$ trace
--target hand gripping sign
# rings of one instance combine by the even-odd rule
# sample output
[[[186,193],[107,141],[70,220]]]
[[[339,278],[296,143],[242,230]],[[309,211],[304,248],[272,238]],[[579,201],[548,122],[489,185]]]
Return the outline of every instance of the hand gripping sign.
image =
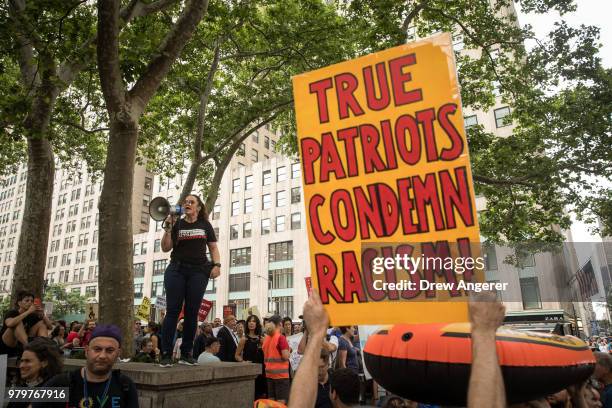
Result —
[[[293,85],[308,227],[313,286],[317,289],[334,325],[353,324],[386,324],[402,322],[446,322],[467,320],[466,283],[482,281],[484,263],[464,262],[468,258],[479,258],[479,237],[469,157],[450,35],[445,33],[421,41],[393,48],[296,76]]]

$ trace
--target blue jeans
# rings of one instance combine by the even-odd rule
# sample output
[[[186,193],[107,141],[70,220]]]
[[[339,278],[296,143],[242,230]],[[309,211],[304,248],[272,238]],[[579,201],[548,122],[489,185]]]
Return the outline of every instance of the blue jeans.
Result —
[[[186,356],[192,351],[197,323],[198,313],[209,278],[210,270],[204,265],[185,264],[178,261],[172,261],[165,270],[164,277],[164,285],[166,292],[167,309],[162,328],[162,352],[171,354],[173,350],[173,344],[179,315],[184,302],[185,306],[183,330],[183,338],[181,346],[181,356]]]

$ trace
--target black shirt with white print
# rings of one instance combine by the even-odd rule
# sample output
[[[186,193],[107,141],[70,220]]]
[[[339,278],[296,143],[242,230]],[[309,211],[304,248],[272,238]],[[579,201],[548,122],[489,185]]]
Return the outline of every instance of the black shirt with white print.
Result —
[[[173,250],[171,254],[171,260],[194,264],[204,264],[207,262],[206,251],[207,242],[216,242],[217,240],[212,225],[206,220],[199,219],[192,223],[184,219],[179,219],[173,227],[172,232]]]

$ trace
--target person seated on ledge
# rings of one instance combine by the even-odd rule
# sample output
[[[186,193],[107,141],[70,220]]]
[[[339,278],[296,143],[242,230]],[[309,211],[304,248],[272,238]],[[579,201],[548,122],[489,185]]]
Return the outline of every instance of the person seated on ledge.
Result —
[[[136,353],[136,354],[131,360],[131,362],[150,363],[155,363],[154,359],[151,357],[151,353],[153,350],[153,344],[151,338],[143,338],[140,343],[140,351]]]
[[[48,327],[51,327],[51,323],[44,313],[42,305],[38,304],[34,304],[34,294],[26,291],[19,291],[17,295],[16,308],[8,311],[4,317],[2,329],[0,331],[0,354],[6,354],[10,357],[19,355],[20,352],[27,343],[29,338],[36,337],[48,337]]]

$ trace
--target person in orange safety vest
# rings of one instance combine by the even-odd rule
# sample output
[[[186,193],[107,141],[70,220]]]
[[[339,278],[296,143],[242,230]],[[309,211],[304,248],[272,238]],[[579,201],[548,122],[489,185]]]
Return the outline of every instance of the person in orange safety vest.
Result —
[[[290,389],[289,370],[289,361],[290,349],[287,340],[281,333],[281,316],[274,315],[268,319],[266,327],[266,336],[263,346],[265,369],[268,391],[268,398],[287,404]]]

